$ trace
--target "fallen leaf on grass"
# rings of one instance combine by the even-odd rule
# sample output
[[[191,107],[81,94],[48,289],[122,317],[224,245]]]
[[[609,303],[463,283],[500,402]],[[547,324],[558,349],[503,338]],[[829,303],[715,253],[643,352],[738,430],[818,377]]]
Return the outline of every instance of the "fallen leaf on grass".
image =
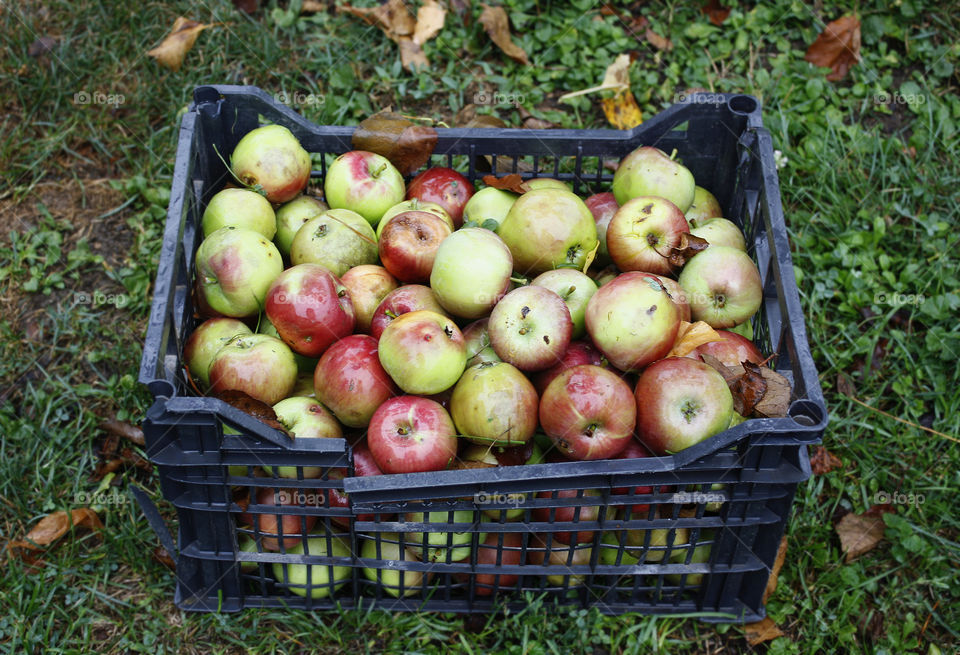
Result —
[[[413,37],[413,41],[420,45],[425,43],[437,35],[443,27],[445,22],[446,10],[435,0],[426,0],[417,13],[417,19]]]
[[[609,123],[617,129],[631,129],[642,123],[642,113],[630,88],[629,69],[631,62],[630,55],[622,54],[606,69],[602,87],[616,89],[613,97],[601,99],[601,104],[605,115]]]
[[[104,527],[97,514],[88,508],[80,508],[69,511],[57,511],[47,515],[21,540],[12,541],[7,544],[8,550],[16,550],[29,552],[41,550],[58,540],[73,528],[86,528],[92,530],[99,530]]]
[[[145,441],[144,434],[142,429],[127,422],[117,420],[116,418],[104,420],[100,425],[100,429],[128,440],[139,446],[145,446]]]
[[[726,20],[730,13],[731,9],[720,4],[718,0],[710,0],[701,8],[701,12],[706,15],[711,23],[716,26],[720,26]]]
[[[524,107],[521,104],[518,108],[518,112],[523,122],[523,129],[553,129],[557,127],[557,125],[547,120],[538,118],[534,116]]]
[[[868,513],[861,515],[850,513],[841,518],[835,527],[847,563],[872,550],[884,536],[885,526],[881,516],[882,512],[877,511],[873,516]]]
[[[176,563],[166,549],[161,546],[156,546],[151,553],[154,560],[171,570],[176,570]]]
[[[837,81],[843,79],[847,74],[850,68],[860,60],[861,35],[860,22],[855,16],[844,16],[826,25],[824,29],[807,51],[805,56],[805,60],[819,67],[830,68],[831,72],[825,77],[831,81]]]
[[[658,50],[670,52],[673,48],[673,44],[671,40],[658,34],[648,27],[645,32],[645,38],[652,46]]]
[[[203,24],[180,16],[175,21],[171,31],[164,39],[159,46],[148,51],[147,55],[154,58],[162,65],[175,72],[179,70],[186,54],[193,46],[201,31],[214,26],[214,24]]]
[[[493,175],[487,175],[482,178],[485,185],[502,190],[512,191],[519,194],[523,194],[528,190],[520,174],[509,174],[499,178]]]
[[[706,239],[685,232],[681,234],[677,247],[673,248],[668,257],[670,264],[678,268],[682,268],[691,258],[709,247],[710,245]]]
[[[844,395],[851,398],[856,396],[856,389],[852,381],[847,376],[842,373],[839,373],[837,381],[837,390]]]
[[[810,458],[811,470],[814,475],[822,475],[839,468],[843,466],[842,461],[836,456],[828,451],[825,447],[819,446],[814,446]]]
[[[435,147],[438,136],[436,130],[429,126],[417,125],[408,119],[398,114],[390,112],[380,112],[362,121],[357,127],[352,138],[353,149],[371,151],[386,157],[404,175],[412,174],[427,162]]]
[[[703,321],[692,323],[681,320],[673,347],[666,357],[684,357],[702,344],[724,340],[710,325]]]
[[[762,602],[766,604],[769,598],[775,590],[777,585],[779,573],[784,563],[787,550],[787,538],[785,535],[781,540],[778,549],[762,598]]]
[[[457,113],[454,119],[454,124],[459,127],[496,128],[506,128],[507,126],[503,120],[491,114],[479,114],[477,113],[475,104],[467,104]]]
[[[785,635],[774,622],[768,617],[761,620],[761,621],[745,625],[744,627],[746,640],[750,646],[755,646]]]
[[[482,4],[483,10],[480,16],[479,20],[485,31],[502,52],[515,61],[528,66],[530,62],[526,52],[512,41],[507,13],[502,7]]]
[[[399,46],[402,64],[406,70],[413,71],[417,68],[429,66],[429,62],[421,48],[422,44],[437,34],[443,25],[446,11],[433,0],[429,0],[419,9],[416,19],[403,0],[390,0],[385,3],[372,8],[362,8],[345,5],[338,7],[338,12],[348,13],[380,28],[384,34]]]
[[[243,391],[235,390],[226,390],[217,394],[215,397],[247,414],[271,427],[287,434],[289,434],[284,426],[277,420],[277,416],[274,410],[268,405],[250,396]]]

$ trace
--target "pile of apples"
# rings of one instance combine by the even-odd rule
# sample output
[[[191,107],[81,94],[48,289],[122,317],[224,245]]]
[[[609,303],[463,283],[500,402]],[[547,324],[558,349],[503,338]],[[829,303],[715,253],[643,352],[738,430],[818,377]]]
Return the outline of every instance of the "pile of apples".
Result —
[[[730,330],[746,324],[762,304],[761,279],[738,226],[721,216],[719,204],[676,159],[653,147],[639,147],[621,161],[611,191],[580,199],[565,182],[545,177],[525,181],[522,194],[489,186],[476,192],[471,181],[449,168],[429,168],[408,183],[387,158],[367,151],[346,152],[330,164],[323,181],[324,200],[305,194],[311,171],[310,156],[286,127],[270,125],[249,132],[231,153],[231,171],[244,188],[226,188],[212,197],[202,215],[203,240],[196,253],[196,294],[199,313],[207,318],[190,335],[183,355],[190,377],[203,394],[239,391],[273,407],[279,421],[295,439],[347,437],[353,444],[355,475],[380,475],[535,463],[664,455],[692,446],[740,421],[724,377],[700,358],[706,352],[727,365],[764,361],[753,342]],[[240,522],[258,525],[261,549],[336,556],[342,543],[310,534],[317,517],[250,512]],[[421,560],[428,551],[450,562],[470,555],[448,543],[446,533],[408,533],[405,540],[431,548],[401,548],[398,535],[383,534],[379,552],[366,553],[375,541],[365,540],[361,558]],[[529,551],[541,563],[578,563],[593,532],[557,532],[551,545]],[[275,574],[296,593],[307,593],[303,581],[312,574],[311,594],[320,598],[337,585],[315,586],[342,568],[275,565]],[[720,336],[681,357],[669,357],[685,321],[708,323]],[[418,591],[414,571],[403,584],[384,578],[400,571],[366,571],[395,595]],[[493,544],[479,551],[509,560],[517,535],[489,534]],[[260,467],[276,478],[320,477],[320,467]],[[691,234],[710,243],[681,266],[674,256]],[[289,504],[266,487],[250,506]],[[559,508],[542,520],[573,520],[573,508]],[[662,536],[655,530],[637,536],[645,549]],[[331,492],[323,504],[349,506],[342,493]],[[588,522],[591,507],[581,507],[580,520]],[[670,544],[678,545],[684,537],[673,530]],[[242,548],[258,550],[249,538]]]

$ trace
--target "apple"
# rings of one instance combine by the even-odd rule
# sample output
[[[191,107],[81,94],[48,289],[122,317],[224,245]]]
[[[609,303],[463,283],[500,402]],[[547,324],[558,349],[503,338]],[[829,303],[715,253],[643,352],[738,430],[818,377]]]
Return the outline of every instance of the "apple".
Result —
[[[592,214],[580,198],[567,190],[552,188],[543,188],[524,193],[512,206],[497,231],[512,253],[515,270],[522,274],[534,276],[549,270],[566,266],[583,269],[587,257],[598,245],[596,226]]]
[[[309,357],[318,357],[336,340],[353,332],[355,321],[353,307],[346,289],[331,271],[320,265],[307,263],[293,266],[287,269],[275,279],[268,292],[265,307],[266,314],[284,341],[296,352]]]
[[[554,178],[542,177],[540,178],[532,178],[525,181],[524,184],[528,192],[533,190],[550,188],[551,189],[559,189],[571,192],[573,191],[570,185]]]
[[[722,337],[723,341],[711,342],[699,346],[687,356],[699,359],[701,354],[709,354],[728,366],[739,366],[745,361],[759,364],[765,359],[753,342],[738,334],[724,330],[717,330],[717,334]]]
[[[189,373],[203,391],[209,386],[209,370],[211,362],[220,349],[235,336],[252,334],[250,328],[242,322],[231,318],[221,317],[206,320],[196,327],[190,335],[184,346],[183,356]]]
[[[468,324],[462,331],[464,338],[467,355],[467,368],[486,362],[497,362],[502,361],[496,354],[491,344],[488,331],[488,318],[483,318]]]
[[[376,236],[370,224],[357,213],[344,209],[331,209],[305,222],[296,234],[290,248],[290,259],[292,264],[314,263],[324,266],[337,276],[341,276],[354,266],[376,263],[378,254]]]
[[[554,508],[548,507],[538,507],[533,510],[534,521],[546,523],[589,522],[598,521],[600,509],[599,505],[575,505]],[[581,500],[585,498],[601,497],[601,493],[594,489],[588,489],[581,492],[575,489],[564,489],[556,492],[550,491],[540,491],[535,497],[542,499],[549,499],[555,501],[562,499],[576,499]],[[554,540],[564,544],[590,542],[595,534],[592,530],[582,530],[577,532],[563,531],[554,533]]]
[[[196,254],[196,271],[199,292],[208,306],[221,315],[238,318],[256,315],[262,308],[269,286],[283,270],[282,257],[274,245],[260,233],[245,228],[225,227],[212,233],[201,242]]]
[[[568,457],[575,460],[608,459],[614,457],[626,447],[632,437],[636,419],[636,405],[630,388],[617,374],[598,366],[586,364],[568,369],[553,380],[544,392],[540,402],[539,413],[541,426],[557,447]]]
[[[471,531],[457,532],[411,532],[406,535],[411,544],[416,544],[415,548],[421,561],[449,563],[469,557],[471,553],[472,535]],[[474,524],[473,514],[471,510],[452,511],[412,512],[403,515],[403,521],[413,523],[438,524],[443,527],[450,523]],[[478,538],[482,540],[486,537],[486,533],[481,533]],[[426,548],[426,557],[424,557],[424,544]]]
[[[244,533],[238,533],[237,538],[237,549],[239,553],[253,554],[258,552],[256,541],[248,534]],[[239,565],[242,573],[250,574],[258,571],[259,567],[257,562],[253,561],[240,560]]]
[[[441,305],[450,313],[459,317],[473,319],[488,315],[494,306],[510,288],[513,268],[513,259],[509,248],[496,233],[481,228],[462,228],[445,238],[437,251],[430,277],[430,285]]]
[[[681,235],[690,230],[683,213],[672,203],[666,199],[653,196],[639,196],[623,204],[614,216],[607,229],[606,237],[609,254],[620,271],[640,271],[662,275],[671,275],[674,269],[668,258],[674,248],[679,246]]]
[[[666,356],[672,347],[679,327],[680,312],[656,277],[640,272],[627,272],[599,288],[588,303],[586,315],[587,331],[595,345],[616,368],[626,372],[638,371],[648,364]]]
[[[341,339],[329,347],[320,358],[314,374],[314,384],[317,398],[346,426],[356,428],[366,427],[377,408],[390,398],[401,393],[379,362],[377,340],[367,335],[351,335]]]
[[[376,225],[387,210],[394,205],[404,200],[405,188],[403,177],[390,161],[381,155],[366,151],[351,151],[341,155],[334,160],[327,169],[324,185],[325,198],[331,208],[342,208],[354,211],[362,216],[372,225]]]
[[[616,267],[612,265],[610,265],[598,271],[595,270],[591,272],[592,278],[595,282],[598,288],[599,288],[614,280],[620,273]]]
[[[746,243],[743,233],[736,224],[722,217],[696,221],[690,229],[690,233],[706,240],[711,246],[727,246],[746,251]]]
[[[557,293],[564,301],[569,309],[573,327],[571,339],[580,339],[585,333],[585,311],[589,300],[597,290],[597,285],[590,277],[576,269],[564,268],[545,272],[536,277],[530,284],[534,286],[541,286]]]
[[[619,206],[613,193],[609,192],[604,192],[589,196],[584,201],[586,205],[593,215],[595,220],[598,239],[600,244],[594,261],[600,266],[605,266],[612,263],[606,243],[606,231],[611,220],[619,208]]]
[[[289,257],[292,243],[301,226],[313,218],[329,210],[328,206],[318,198],[306,195],[301,195],[277,208],[276,215],[277,228],[274,242],[278,249],[285,257]]]
[[[520,445],[508,446],[485,443],[466,443],[464,448],[462,448],[458,457],[458,464],[469,464],[464,468],[478,468],[504,466],[510,466],[543,463],[543,453],[535,441],[532,439]],[[471,466],[477,464],[481,466]]]
[[[526,443],[535,433],[537,425],[538,399],[537,393],[531,382],[516,367],[504,362],[486,362],[467,369],[454,388],[450,403],[450,414],[459,433],[466,436],[471,442],[499,445],[516,445]]]
[[[665,288],[671,299],[677,307],[680,313],[680,319],[687,322],[691,322],[691,310],[686,291],[682,288],[676,280],[665,276],[655,275],[655,276]]]
[[[247,511],[240,515],[240,520],[253,526],[255,535],[259,531],[261,549],[272,551],[288,550],[301,543],[316,523],[317,515],[274,514],[270,512],[270,507],[287,507],[308,505],[313,498],[299,489],[276,489],[272,487],[259,487],[254,496],[254,507],[248,506]]]
[[[572,331],[572,323],[566,303],[554,292],[540,286],[526,286],[511,291],[495,307],[489,318],[488,329],[491,343],[498,357],[525,372],[543,370],[558,362],[570,343]]]
[[[722,375],[713,368],[702,362],[687,357],[672,357],[655,362],[646,368],[639,378],[634,392],[637,408],[637,436],[650,451],[658,455],[672,454],[696,444],[726,429],[730,423],[733,410],[732,394]]]
[[[311,357],[307,357],[298,353],[294,352],[294,357],[296,361],[299,373],[303,374],[307,373],[311,374],[311,387],[310,394],[313,395],[312,384],[312,374],[315,369],[318,359]],[[259,319],[258,334],[264,334],[275,337],[282,340],[282,339],[277,329],[266,315],[262,314]]]
[[[435,167],[426,170],[416,176],[410,183],[407,190],[407,198],[436,203],[444,208],[454,221],[455,228],[459,228],[463,222],[463,211],[465,206],[474,194],[474,186],[467,178],[450,168]]]
[[[292,199],[305,189],[309,181],[311,166],[310,155],[287,128],[279,125],[267,125],[248,132],[239,142],[231,154],[230,165],[233,176],[240,182],[265,196],[272,203],[283,203]]]
[[[215,355],[209,367],[210,396],[228,390],[237,390],[271,406],[290,395],[297,381],[297,366],[292,352],[288,346],[278,339],[267,335],[255,334],[233,336]]]
[[[621,162],[614,175],[612,190],[618,203],[622,206],[632,199],[642,196],[657,196],[666,199],[679,208],[681,214],[689,209],[694,200],[695,188],[694,178],[690,171],[671,156],[656,148],[643,145],[627,155]]]
[[[744,251],[725,246],[710,246],[693,257],[684,267],[678,279],[679,284],[687,291],[693,320],[706,322],[714,328],[726,328],[738,325],[750,319],[760,307],[763,297],[762,281],[756,265]]]
[[[371,319],[370,335],[379,339],[385,329],[393,320],[406,313],[421,310],[426,310],[446,316],[446,310],[440,305],[431,289],[423,285],[403,285],[387,294],[378,306]]]
[[[411,596],[420,592],[425,581],[430,579],[431,573],[424,573],[420,571],[397,569],[394,562],[403,561],[419,562],[416,549],[408,545],[401,549],[399,533],[382,532],[372,534],[363,540],[360,556],[366,560],[375,560],[386,563],[385,568],[364,567],[363,572],[367,579],[378,584],[392,596],[397,598]]]
[[[618,454],[617,459],[631,459],[638,458],[653,457],[653,454],[635,439],[631,438],[624,449]],[[630,506],[623,506],[623,510],[624,518],[640,519],[648,516],[651,505],[647,503],[641,503]],[[635,498],[654,493],[654,487],[650,486],[636,486],[633,491],[633,497]],[[611,494],[626,496],[630,495],[630,489],[626,487],[618,487],[611,490]]]
[[[675,548],[670,552],[669,559],[670,564],[705,564],[710,562],[713,536],[713,530],[702,530],[698,536],[697,541],[698,545],[694,547],[691,554],[689,546],[682,548]],[[687,588],[700,585],[704,577],[704,573],[688,573],[684,574],[668,574],[664,576],[665,581],[675,585],[685,584]],[[690,543],[689,538],[681,543],[685,545]],[[704,541],[709,542],[699,546]],[[689,555],[689,563],[687,560]]]
[[[398,281],[383,266],[373,265],[361,265],[352,268],[340,277],[341,283],[346,289],[353,305],[356,318],[356,331],[366,333],[371,332],[371,325],[374,314],[382,301],[390,292],[398,288]]]
[[[722,209],[714,195],[707,190],[699,186],[695,186],[693,202],[690,207],[686,210],[685,215],[692,228],[697,223],[715,217],[723,217]]]
[[[289,397],[296,397],[315,398],[314,380],[313,375],[301,372],[298,376],[294,389],[291,392]]]
[[[523,562],[523,538],[521,533],[500,533],[492,532],[487,534],[479,546],[476,559],[478,567],[507,566],[520,566]],[[519,576],[515,574],[485,573],[478,573],[474,575],[462,576],[462,580],[467,581],[472,577],[474,581],[474,595],[479,596],[488,596],[493,594],[495,589],[499,591],[512,589],[516,586]]]
[[[415,396],[398,396],[386,401],[376,410],[370,422],[367,433],[367,442],[371,453],[378,467],[386,474],[444,470],[456,455],[458,442],[453,422],[445,409],[435,401]]]
[[[273,208],[268,200],[258,193],[243,188],[226,188],[214,195],[207,204],[202,217],[202,230],[205,237],[220,228],[230,226],[250,229],[259,233],[268,239],[273,239],[277,229],[277,220]]]
[[[471,221],[482,226],[486,220],[494,220],[498,225],[502,224],[507,214],[519,196],[518,194],[492,187],[487,187],[476,192],[464,206],[463,215],[463,222]]]
[[[292,435],[294,439],[317,438],[344,438],[341,426],[328,410],[314,399],[294,396],[280,401],[273,406],[277,419]],[[276,469],[277,477],[298,479],[297,466],[281,466]],[[302,466],[303,478],[318,478],[322,472],[322,466]],[[263,469],[270,475],[274,475],[272,466],[263,465]]]
[[[450,226],[451,231],[458,229],[453,220],[447,211],[437,203],[429,202],[424,202],[414,198],[400,202],[388,209],[377,224],[375,232],[379,242],[383,229],[392,218],[400,214],[410,211],[423,211],[435,214]]]
[[[294,564],[286,564],[276,561],[272,566],[274,577],[281,586],[295,595],[317,599],[326,598],[346,583],[352,573],[352,568],[348,565],[341,566]],[[304,555],[308,553],[310,557],[340,558],[348,564],[352,556],[350,550],[341,539],[332,536],[316,535],[302,541],[286,552],[291,555]]]
[[[557,587],[573,587],[582,585],[588,573],[575,573],[572,567],[588,567],[591,561],[593,548],[589,546],[569,545],[554,539],[548,548],[545,539],[539,535],[533,534],[530,539],[528,551],[528,563],[541,567],[543,572],[549,572],[546,578],[548,584]],[[530,574],[535,575],[539,573],[538,569],[533,569]]]
[[[669,551],[672,560],[673,554],[687,551],[679,547],[688,543],[688,530],[684,528],[658,528],[647,530],[640,529],[632,530],[624,530],[624,548],[620,557],[619,565],[631,565],[662,562]],[[603,535],[601,542],[600,562],[606,565],[617,565],[620,537],[620,532],[608,532]]]
[[[445,222],[434,214],[422,211],[409,211],[397,215],[390,219],[379,238],[379,255],[384,267],[399,280],[409,283],[425,283],[429,281],[435,258],[442,241],[451,234],[451,229]]]
[[[549,384],[558,376],[565,371],[576,366],[584,364],[590,364],[599,366],[603,365],[603,358],[601,353],[589,343],[582,341],[572,341],[558,362],[550,367],[533,375],[532,380],[537,391],[541,396]]]
[[[466,349],[462,333],[450,318],[428,311],[416,311],[401,315],[391,322],[382,333],[379,340],[379,356],[382,366],[398,386],[407,393],[426,395],[439,393],[453,386],[463,373],[466,363]]]
[[[355,477],[377,476],[383,474],[373,457],[367,444],[366,436],[352,446],[353,469]],[[329,506],[339,508],[350,508],[350,503],[348,496],[342,489],[330,488],[328,492]],[[329,470],[328,479],[335,480],[342,480],[348,476],[349,471],[345,468],[335,468]],[[345,516],[331,516],[331,520],[342,527],[349,528],[353,517]],[[373,514],[357,514],[355,518],[359,521],[374,521],[377,517]],[[393,515],[380,513],[381,520],[392,520]]]

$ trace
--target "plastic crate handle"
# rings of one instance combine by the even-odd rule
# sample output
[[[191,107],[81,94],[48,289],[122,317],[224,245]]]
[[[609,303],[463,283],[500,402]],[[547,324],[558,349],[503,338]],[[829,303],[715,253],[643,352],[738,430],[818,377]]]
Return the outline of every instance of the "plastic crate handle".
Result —
[[[173,557],[177,557],[177,550],[173,539],[168,528],[157,507],[147,493],[137,486],[131,485],[130,490],[150,526],[154,531],[158,538],[162,547]]]

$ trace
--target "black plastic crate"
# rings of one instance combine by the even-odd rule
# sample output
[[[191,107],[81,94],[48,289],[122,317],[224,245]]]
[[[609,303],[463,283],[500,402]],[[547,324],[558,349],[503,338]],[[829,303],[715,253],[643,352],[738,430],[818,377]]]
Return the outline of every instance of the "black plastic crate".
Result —
[[[765,299],[753,327],[760,350],[777,355],[771,364],[794,384],[788,418],[750,420],[675,455],[645,459],[552,463],[527,466],[353,478],[351,452],[346,439],[293,440],[219,400],[192,396],[181,361],[183,343],[196,323],[190,290],[202,208],[229,178],[223,161],[243,135],[265,122],[286,125],[315,157],[314,178],[322,178],[332,157],[351,149],[352,127],[315,126],[253,87],[208,86],[195,89],[195,102],[182,119],[168,218],[140,374],[156,400],[144,420],[148,457],[158,466],[163,496],[175,506],[180,526],[176,548],[148,496],[136,493],[149,520],[177,560],[176,604],[186,610],[209,611],[278,606],[318,609],[375,604],[383,609],[485,612],[500,604],[524,608],[526,593],[546,594],[562,605],[657,614],[697,613],[707,620],[748,621],[763,617],[762,595],[798,484],[810,476],[807,445],[820,441],[828,417],[807,340],[793,272],[769,133],[763,128],[758,101],[746,95],[692,95],[631,131],[593,130],[441,129],[430,165],[451,165],[474,181],[491,170],[511,169],[529,177],[544,175],[568,181],[580,195],[601,190],[613,179],[603,160],[618,159],[642,144],[676,151],[698,182],[716,194],[727,217],[741,225],[764,282]],[[295,480],[263,475],[262,465],[297,467]],[[399,571],[405,572],[396,599],[379,584]],[[310,564],[308,579],[297,586],[285,565]],[[648,529],[640,541],[628,542],[626,530]],[[584,541],[572,547],[560,543],[564,533]],[[319,467],[320,478],[303,477],[306,466]],[[273,504],[292,497],[301,501],[278,508]],[[224,434],[224,423],[240,434]]]

